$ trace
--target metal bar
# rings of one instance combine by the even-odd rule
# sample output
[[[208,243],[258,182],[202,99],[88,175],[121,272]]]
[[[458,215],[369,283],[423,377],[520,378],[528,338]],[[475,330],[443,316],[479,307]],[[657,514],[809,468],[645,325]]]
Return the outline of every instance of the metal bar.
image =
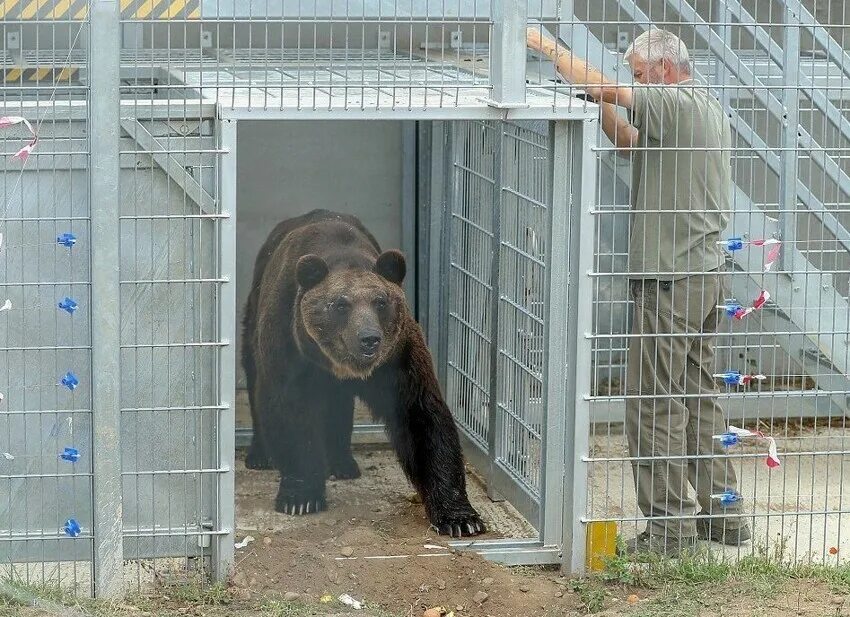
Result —
[[[826,51],[828,56],[840,69],[845,76],[850,78],[850,54],[830,35],[829,31],[820,25],[817,20],[799,0],[783,0],[785,7],[796,14],[798,20],[820,46]]]
[[[783,70],[783,84],[786,97],[789,90],[801,89],[824,115],[826,119],[840,130],[845,139],[850,139],[850,122],[842,111],[834,105],[822,88],[816,87],[811,78],[800,70],[800,31],[801,27],[799,14],[785,6],[786,18],[783,31],[787,44],[788,30],[792,23],[797,37],[796,56],[792,56],[787,45],[780,46],[743,6],[739,0],[725,0],[728,9],[738,21],[741,27],[749,33],[767,52],[770,58],[784,69],[790,60],[794,65],[793,70],[797,76],[795,81],[788,81],[788,74]],[[725,38],[727,46],[732,46]]]
[[[505,109],[485,104],[483,97],[474,104],[461,104],[439,107],[406,106],[394,108],[391,114],[382,108],[369,107],[359,108],[328,107],[315,109],[288,107],[281,109],[248,109],[240,107],[231,107],[221,108],[222,118],[238,120],[330,120],[339,119],[362,120],[470,120],[474,121],[487,120],[507,120],[511,121],[549,119],[555,120],[562,119],[583,120],[598,114],[598,106],[581,101],[567,102],[553,106],[551,96],[540,98],[527,106]]]
[[[807,276],[803,287],[792,285],[786,277],[779,278],[779,285],[773,289],[773,300],[780,308],[806,335],[816,349],[824,351],[839,373],[847,375],[850,361],[847,337],[820,337],[815,334],[826,323],[841,329],[848,319],[848,302],[831,287],[820,289],[820,283],[824,275],[815,269],[796,248],[785,246],[784,252],[794,252],[792,264],[806,268]],[[763,211],[752,203],[748,195],[739,186],[734,186],[732,199],[733,213],[728,230],[732,231],[751,228],[764,230],[765,237],[779,232],[774,223],[764,215]],[[812,192],[802,181],[796,179],[796,195],[845,249],[850,250],[850,233],[831,212],[813,196]],[[734,127],[743,140],[756,150],[768,166],[777,174],[781,173],[780,156],[773,153],[749,125],[730,107],[727,112]],[[621,5],[633,20],[643,28],[650,20],[631,0],[622,0]],[[608,55],[613,56],[589,31],[575,28],[572,34],[589,37],[588,44]],[[630,183],[628,165],[614,165],[620,181]],[[745,271],[749,270],[745,255],[740,252],[734,252],[731,258]],[[762,283],[749,273],[749,282],[760,290]],[[799,299],[801,294],[815,294],[803,305]],[[823,307],[817,311],[802,311],[798,306]],[[611,421],[621,421],[623,412],[616,411]],[[788,348],[788,353],[793,357],[798,356],[800,349]],[[782,337],[780,343],[790,343],[793,337]],[[823,321],[815,318],[814,312],[823,313]],[[818,295],[827,293],[828,298]],[[617,75],[606,75],[613,79]]]
[[[430,253],[432,208],[431,181],[431,163],[432,131],[429,123],[417,123],[417,139],[415,167],[416,175],[415,181],[416,191],[416,217],[415,226],[417,273],[416,290],[415,315],[425,334],[426,340],[430,344],[432,340],[430,331],[429,316],[431,259]]]
[[[568,364],[566,374],[566,404],[564,446],[565,454],[565,489],[563,511],[563,569],[574,574],[584,572],[586,545],[584,539],[584,527],[580,520],[587,508],[587,488],[589,468],[582,460],[590,453],[590,405],[585,396],[590,390],[592,374],[592,341],[588,335],[593,329],[593,281],[589,275],[593,268],[595,220],[591,212],[596,206],[596,189],[597,161],[591,150],[598,127],[596,121],[587,121],[575,128],[570,150],[573,154],[572,186],[570,192],[569,210],[564,216],[569,216],[568,293],[567,305],[569,309],[566,335]]]
[[[445,176],[446,156],[445,149],[446,129],[443,122],[431,122],[430,176],[429,231],[428,261],[429,265],[428,282],[428,305],[427,309],[428,341],[434,358],[440,358],[440,332],[446,329],[446,322],[441,311],[441,299],[444,295],[446,280],[441,278],[441,264],[444,259],[442,247],[444,231],[443,226],[444,212],[446,203]],[[444,369],[441,362],[437,362],[438,376]]]
[[[717,55],[736,78],[743,84],[752,89],[752,94],[767,110],[774,117],[783,122],[785,113],[783,104],[772,92],[737,55],[708,25],[691,4],[684,0],[666,0],[667,4],[681,15],[694,29],[697,34],[708,44],[711,51]],[[838,185],[845,194],[850,195],[850,179],[803,126],[797,124],[796,129],[798,142],[805,148],[811,150],[811,156],[827,176]],[[798,82],[794,81],[792,90],[797,91]],[[799,39],[799,26],[794,28]],[[799,62],[799,47],[795,62]]]
[[[799,64],[801,55],[799,14],[786,7],[782,46],[775,42],[768,32],[762,27],[757,25],[756,21],[737,0],[728,0],[726,4],[744,28],[768,53],[769,57],[783,68],[783,97],[786,102],[790,92],[803,91],[824,115],[825,119],[838,129],[844,138],[850,140],[850,122],[841,110],[832,103],[824,89],[815,86],[811,78],[801,71]],[[804,141],[803,145],[810,150],[810,155],[821,167],[828,166],[833,170],[828,173],[839,178],[840,168],[828,157],[812,148],[813,142],[801,137]],[[841,190],[850,196],[850,182],[845,182]],[[789,36],[797,40],[792,51],[788,48]],[[783,148],[795,149],[796,141],[789,144],[783,143]],[[790,73],[784,69],[789,62],[794,64]],[[791,120],[783,119],[783,125]],[[786,104],[786,115],[790,112]],[[789,30],[794,30],[793,34],[789,34]]]
[[[493,157],[493,209],[491,246],[490,285],[490,323],[491,327],[489,344],[490,366],[488,408],[487,457],[488,461],[487,472],[487,495],[493,502],[505,499],[496,489],[491,479],[495,477],[499,445],[497,436],[501,435],[499,419],[500,414],[499,401],[499,329],[500,295],[501,227],[504,157],[504,144],[505,134],[503,122],[495,123],[498,132],[495,139]]]
[[[216,506],[217,526],[226,533],[217,537],[213,545],[213,573],[217,581],[226,581],[233,563],[235,523],[235,473],[236,349],[236,217],[237,195],[237,144],[238,122],[223,120],[217,123],[219,144],[229,152],[221,158],[220,185],[221,211],[230,215],[220,221],[218,230],[219,252],[219,274],[226,282],[216,289],[218,297],[217,318],[217,331],[219,339],[228,345],[218,351],[218,402],[223,408],[219,414],[216,434],[218,466],[230,470],[218,477]]]
[[[118,91],[120,62],[120,39],[119,6],[117,0],[98,0],[91,3],[90,61],[92,68],[90,79],[91,120],[89,124],[92,147],[90,155],[91,250],[92,428],[92,446],[93,468],[92,501],[94,549],[93,562],[95,596],[115,599],[123,594],[123,568],[120,406],[120,296],[119,273],[120,256],[119,185],[120,163],[120,100]]]
[[[441,133],[443,158],[440,166],[442,170],[441,175],[443,186],[439,241],[440,249],[437,257],[439,261],[439,272],[438,279],[441,283],[439,295],[438,310],[439,326],[437,355],[438,377],[445,391],[447,386],[448,368],[448,330],[450,305],[448,301],[450,282],[452,201],[458,193],[457,182],[457,175],[453,169],[455,143],[457,132],[454,125],[447,123],[441,123],[443,129]]]
[[[138,120],[128,119],[121,119],[121,125],[125,132],[133,138],[142,148],[150,153],[153,161],[184,191],[185,195],[197,205],[205,215],[215,212],[215,199],[193,178],[187,172],[186,167],[171,155],[167,150]],[[200,150],[199,152],[205,153],[209,150]],[[187,150],[180,150],[185,154]]]
[[[730,107],[726,111],[732,125],[737,133],[758,156],[768,164],[775,173],[779,174],[780,163],[779,158],[758,135],[752,127],[739,115],[735,109]],[[797,181],[797,195],[817,219],[850,250],[850,232],[843,227],[836,217],[825,208],[814,196],[812,192],[802,181]],[[717,48],[712,47],[712,52],[722,57],[725,66],[744,83],[745,81],[735,70],[736,66],[745,67],[746,63],[741,62],[737,55],[717,36],[717,40],[709,34],[707,42]],[[647,30],[652,20],[631,0],[619,0],[619,7],[643,30]],[[764,104],[764,94],[768,89],[761,83],[757,88],[750,83],[747,87],[754,97]],[[708,82],[695,69],[694,76],[706,83]],[[625,172],[625,166],[621,165],[617,167],[621,174]],[[781,109],[781,105],[771,94],[771,97]],[[755,78],[750,70],[746,69],[749,76]],[[772,114],[778,110],[767,108]],[[589,37],[595,36],[588,32]],[[779,111],[779,118],[783,114]]]
[[[416,225],[416,182],[417,172],[416,167],[417,153],[416,148],[417,140],[416,133],[418,124],[414,121],[407,121],[402,124],[401,135],[402,170],[401,223],[401,250],[406,255],[407,271],[404,283],[405,294],[411,311],[415,311],[416,305],[417,276]]]
[[[527,2],[518,2],[514,0],[493,0],[491,6],[493,17],[490,64],[491,94],[492,99],[491,104],[495,107],[509,107],[524,106],[526,102],[526,52],[525,33],[527,18]]]
[[[799,91],[795,88],[783,90],[784,106],[784,116],[782,120],[782,135],[781,144],[783,148],[779,155],[782,163],[779,179],[780,186],[779,195],[780,214],[779,215],[781,238],[787,247],[795,247],[797,219],[795,211],[797,206],[796,192],[798,153],[796,149],[799,121]],[[798,84],[800,76],[799,66],[800,48],[800,32],[794,14],[786,9],[784,13],[783,42],[783,75],[785,84]],[[780,255],[782,269],[791,272],[792,279],[794,275],[794,251],[785,249]]]
[[[569,279],[568,262],[571,249],[570,243],[569,214],[571,207],[571,183],[575,178],[573,173],[569,173],[569,180],[565,179],[565,170],[570,170],[575,160],[571,152],[572,147],[570,127],[560,121],[550,124],[549,139],[551,146],[549,180],[550,206],[548,214],[548,231],[545,276],[546,311],[544,327],[543,425],[544,433],[542,457],[541,511],[538,526],[541,542],[562,545],[565,496],[565,465],[568,404],[566,387],[568,331],[563,325],[568,323],[569,315],[567,292]]]

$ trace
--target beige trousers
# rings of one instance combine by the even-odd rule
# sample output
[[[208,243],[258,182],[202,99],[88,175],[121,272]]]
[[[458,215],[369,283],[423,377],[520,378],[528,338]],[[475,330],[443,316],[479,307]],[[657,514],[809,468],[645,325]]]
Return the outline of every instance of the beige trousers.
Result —
[[[704,514],[740,513],[740,502],[724,509],[711,495],[737,489],[736,475],[721,445],[711,436],[724,432],[727,426],[724,413],[716,399],[718,384],[714,377],[714,338],[722,312],[716,308],[725,298],[723,281],[717,272],[667,282],[633,280],[630,285],[635,309],[629,347],[626,386],[627,397],[625,426],[630,456],[635,458],[633,467],[638,505],[649,521],[648,531],[672,538],[688,538],[696,535],[696,503]],[[742,518],[731,517],[723,521],[724,528],[733,529],[745,524]],[[689,482],[696,492],[696,502],[690,496]],[[714,455],[708,458],[685,458],[693,455]]]

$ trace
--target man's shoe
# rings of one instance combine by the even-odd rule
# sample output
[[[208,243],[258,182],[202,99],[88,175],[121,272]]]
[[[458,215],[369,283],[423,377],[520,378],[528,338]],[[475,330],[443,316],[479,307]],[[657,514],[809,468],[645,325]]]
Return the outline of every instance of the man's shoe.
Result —
[[[751,539],[751,532],[749,526],[745,524],[743,526],[735,528],[727,528],[723,519],[719,518],[699,518],[696,522],[698,537],[703,540],[711,541],[731,546],[738,546]]]
[[[685,554],[695,554],[697,547],[697,536],[681,538],[652,534],[648,531],[645,531],[628,541],[622,553],[627,556],[648,555],[658,555],[670,558],[678,558]]]

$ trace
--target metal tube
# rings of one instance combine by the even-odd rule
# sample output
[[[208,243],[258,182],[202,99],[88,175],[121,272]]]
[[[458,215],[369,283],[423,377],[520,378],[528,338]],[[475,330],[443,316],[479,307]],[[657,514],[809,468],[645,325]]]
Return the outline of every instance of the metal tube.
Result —
[[[512,107],[525,105],[526,99],[526,44],[527,2],[519,2],[515,0],[493,0],[492,5],[493,25],[491,47],[490,68],[492,105],[499,107]]]
[[[237,148],[238,122],[223,120],[217,124],[219,141],[222,148],[229,152],[221,158],[220,193],[220,211],[230,215],[219,222],[219,251],[218,262],[219,274],[225,281],[218,290],[217,327],[218,339],[227,345],[218,351],[218,391],[219,403],[223,408],[219,414],[216,435],[218,440],[217,454],[219,467],[229,469],[218,477],[216,501],[217,526],[226,533],[214,539],[213,572],[217,581],[226,581],[234,560],[235,507],[235,457],[236,345],[236,216],[237,192]]]
[[[779,195],[779,226],[782,240],[788,248],[794,247],[797,234],[797,217],[795,212],[797,203],[796,193],[798,154],[796,149],[799,123],[799,90],[795,87],[783,91],[784,105],[782,121],[782,136],[781,141],[783,149],[780,153],[781,165],[779,177],[780,188]],[[799,81],[800,41],[799,18],[786,8],[784,12],[783,43],[783,75],[785,83],[797,85]],[[785,250],[780,253],[781,269],[794,273],[794,250]]]
[[[592,340],[589,335],[593,330],[592,300],[594,296],[593,281],[589,275],[593,268],[595,218],[591,213],[597,202],[596,189],[597,160],[591,151],[599,125],[591,119],[574,128],[574,135],[570,149],[574,156],[569,214],[569,271],[568,304],[570,312],[567,322],[567,358],[572,360],[574,366],[566,372],[567,378],[565,449],[566,472],[565,477],[563,551],[564,557],[563,568],[571,573],[583,573],[585,566],[584,526],[580,520],[587,508],[587,490],[589,467],[584,461],[590,450],[591,407],[585,393],[590,392],[592,369]]]
[[[119,93],[120,47],[119,3],[115,0],[98,0],[90,4],[91,18],[90,59],[92,68],[90,78],[90,130],[93,147],[90,155],[91,245],[92,415],[93,496],[94,592],[98,597],[118,598],[123,592],[122,489],[120,471],[121,454],[120,411],[120,287],[119,283],[120,241],[119,203],[120,97]]]

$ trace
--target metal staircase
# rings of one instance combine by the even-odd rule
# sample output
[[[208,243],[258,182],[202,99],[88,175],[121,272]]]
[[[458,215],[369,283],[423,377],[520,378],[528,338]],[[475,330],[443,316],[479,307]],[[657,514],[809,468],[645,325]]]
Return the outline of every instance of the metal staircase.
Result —
[[[850,142],[850,119],[833,101],[835,93],[801,69],[800,36],[804,31],[816,45],[819,61],[827,63],[826,77],[839,75],[841,80],[850,78],[850,56],[798,0],[773,0],[783,33],[782,44],[736,0],[716,3],[723,19],[708,20],[687,0],[665,0],[664,23],[681,20],[707,50],[706,59],[695,61],[696,78],[710,85],[726,108],[735,135],[778,181],[780,215],[772,219],[747,187],[736,185],[733,190],[733,212],[728,229],[728,237],[746,235],[749,230],[758,235],[783,239],[782,264],[777,274],[761,275],[759,256],[743,250],[731,253],[739,275],[732,277],[734,297],[746,305],[764,285],[771,292],[771,302],[760,314],[761,341],[769,336],[817,383],[819,398],[830,402],[828,413],[848,413],[850,396],[850,303],[836,288],[834,278],[816,257],[801,249],[797,234],[800,220],[816,221],[822,239],[843,253],[850,253],[850,232],[823,198],[818,199],[818,188],[798,173],[800,151],[804,152],[835,196],[833,203],[850,203],[850,179],[829,149],[822,146],[800,121],[800,103],[808,101],[844,144]],[[590,59],[610,78],[625,82],[631,79],[619,55],[609,50],[584,22],[564,15],[559,37],[576,52]],[[771,122],[781,127],[781,147],[769,146],[765,128],[739,114],[728,93],[729,89],[759,105]],[[633,0],[617,0],[618,16],[632,21],[626,26],[645,31],[653,21]],[[756,54],[745,57],[731,47],[727,27],[731,22],[747,33],[757,46]],[[628,185],[629,167],[603,155],[601,169]]]

